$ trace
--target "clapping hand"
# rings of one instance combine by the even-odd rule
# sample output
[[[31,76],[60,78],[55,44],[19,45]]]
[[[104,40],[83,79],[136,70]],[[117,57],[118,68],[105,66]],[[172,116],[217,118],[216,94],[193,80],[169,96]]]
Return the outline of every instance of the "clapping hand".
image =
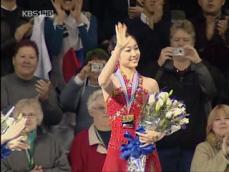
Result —
[[[19,151],[22,150],[30,148],[28,144],[24,142],[25,138],[24,136],[20,136],[22,132],[25,128],[26,120],[26,118],[22,117],[18,116],[20,117],[16,120],[16,122],[11,125],[6,132],[2,136],[2,142],[7,142],[7,144],[8,148],[12,150],[17,150]]]
[[[25,128],[26,118],[23,118],[23,117],[19,119],[11,125],[9,127],[6,131],[1,137],[1,143],[4,142],[6,142],[15,138],[19,136],[23,129]]]
[[[28,149],[30,148],[29,144],[25,142],[25,136],[20,136],[16,138],[11,140],[7,143],[8,148],[13,151],[15,151],[13,150],[19,151],[23,150]]]
[[[42,80],[38,80],[36,84],[35,83],[35,88],[38,93],[38,96],[40,100],[44,101],[48,99],[49,97],[49,96],[51,89],[51,82],[49,81]]]
[[[75,5],[73,9],[71,10],[71,14],[75,19],[78,24],[79,24],[83,21],[81,21],[81,16],[82,4],[82,0],[75,0]]]
[[[15,35],[14,36],[17,42],[21,41],[26,35],[32,31],[33,24],[32,26],[31,22],[29,22],[24,24],[23,24],[18,27],[15,32]]]
[[[58,24],[62,25],[64,22],[65,15],[65,11],[61,8],[60,1],[61,0],[55,0],[55,3],[54,0],[51,0],[52,4],[55,9],[57,13],[57,24]]]
[[[160,57],[159,57],[158,61],[157,61],[159,66],[163,66],[166,61],[168,60],[172,60],[173,52],[173,48],[171,47],[165,47],[167,48],[163,48],[161,51]]]

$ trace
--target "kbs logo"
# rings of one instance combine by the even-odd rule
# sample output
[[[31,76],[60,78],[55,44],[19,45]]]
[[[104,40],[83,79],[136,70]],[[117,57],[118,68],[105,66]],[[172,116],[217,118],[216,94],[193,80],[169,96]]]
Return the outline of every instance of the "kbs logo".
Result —
[[[22,12],[22,16],[25,17],[36,17],[42,15],[44,15],[48,17],[53,15],[54,13],[54,11],[52,10],[23,10]]]

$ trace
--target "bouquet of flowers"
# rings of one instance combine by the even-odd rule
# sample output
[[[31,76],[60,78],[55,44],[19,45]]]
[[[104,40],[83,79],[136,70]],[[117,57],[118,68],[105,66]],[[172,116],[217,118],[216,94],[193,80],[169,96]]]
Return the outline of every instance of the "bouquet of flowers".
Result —
[[[164,134],[169,135],[181,129],[184,129],[187,123],[189,123],[189,119],[187,118],[189,115],[186,111],[185,105],[180,101],[170,98],[173,92],[172,90],[169,92],[161,92],[150,95],[148,101],[143,108],[142,114],[142,118],[139,125],[140,125],[137,131],[142,133],[146,130],[153,130]],[[128,172],[145,171],[146,155],[152,153],[156,146],[152,144],[145,147],[141,147],[142,144],[137,137],[130,136],[130,134],[126,133],[125,136],[129,142],[121,147],[122,155],[121,155],[124,159],[128,160]]]
[[[181,129],[185,129],[187,123],[188,124],[190,119],[186,118],[190,115],[186,112],[186,109],[184,103],[171,98],[169,97],[171,96],[173,91],[172,90],[168,93],[169,92],[161,92],[150,95],[148,102],[144,107],[143,110],[143,116],[141,121],[140,124],[142,126],[146,129],[154,130],[158,132],[164,133],[165,135],[169,135]]]

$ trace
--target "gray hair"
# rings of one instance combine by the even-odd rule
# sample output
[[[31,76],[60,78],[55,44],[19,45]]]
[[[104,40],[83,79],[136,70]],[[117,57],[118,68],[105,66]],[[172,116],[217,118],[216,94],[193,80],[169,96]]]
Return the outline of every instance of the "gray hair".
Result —
[[[36,113],[37,123],[39,126],[42,122],[43,118],[43,113],[40,102],[39,102],[38,98],[25,98],[20,100],[16,103],[15,108],[13,113],[14,117],[16,117],[20,114],[21,110],[25,107],[33,107]]]
[[[97,98],[101,96],[102,97],[103,97],[103,93],[101,89],[94,91],[90,96],[87,102],[87,107],[89,112],[90,111],[95,103],[97,103],[96,100]]]
[[[172,36],[178,31],[176,30],[180,30],[180,29],[191,35],[191,36],[193,39],[194,42],[195,40],[195,36],[196,36],[194,27],[192,23],[188,20],[184,19],[186,20],[178,20],[174,22],[170,29],[170,38],[174,37]]]

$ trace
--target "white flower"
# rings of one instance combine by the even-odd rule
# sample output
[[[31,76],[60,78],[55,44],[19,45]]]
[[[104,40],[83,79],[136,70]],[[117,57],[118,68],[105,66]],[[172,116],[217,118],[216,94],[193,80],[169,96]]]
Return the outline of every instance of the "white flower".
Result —
[[[182,106],[181,110],[184,114],[186,110],[184,107],[183,108]]]
[[[158,96],[158,98],[163,100],[164,103],[168,98],[169,96],[169,93],[167,92],[161,92]]]
[[[172,125],[171,128],[171,135],[174,131],[175,132],[181,129],[181,126],[179,125]]]
[[[153,104],[155,101],[155,94],[151,94],[149,97],[148,104]]]
[[[187,118],[183,118],[182,120],[181,118],[180,125],[188,124],[189,123],[189,119]]]
[[[170,90],[169,94],[168,92],[169,96],[172,95],[173,91],[174,90]]]
[[[183,111],[179,108],[174,108],[173,111],[173,116],[175,117],[181,114],[182,112]]]
[[[170,119],[172,116],[172,112],[170,111],[168,111],[165,116],[166,116],[166,118]]]
[[[170,107],[172,103],[171,99],[167,99],[166,104],[167,107]]]
[[[156,102],[156,106],[155,109],[157,113],[163,105],[164,103],[162,99],[158,99],[158,101]]]
[[[184,108],[184,107],[183,103],[179,102],[178,101],[177,106],[180,108]]]
[[[178,105],[178,101],[177,100],[173,100],[173,102],[172,103],[174,107]]]

